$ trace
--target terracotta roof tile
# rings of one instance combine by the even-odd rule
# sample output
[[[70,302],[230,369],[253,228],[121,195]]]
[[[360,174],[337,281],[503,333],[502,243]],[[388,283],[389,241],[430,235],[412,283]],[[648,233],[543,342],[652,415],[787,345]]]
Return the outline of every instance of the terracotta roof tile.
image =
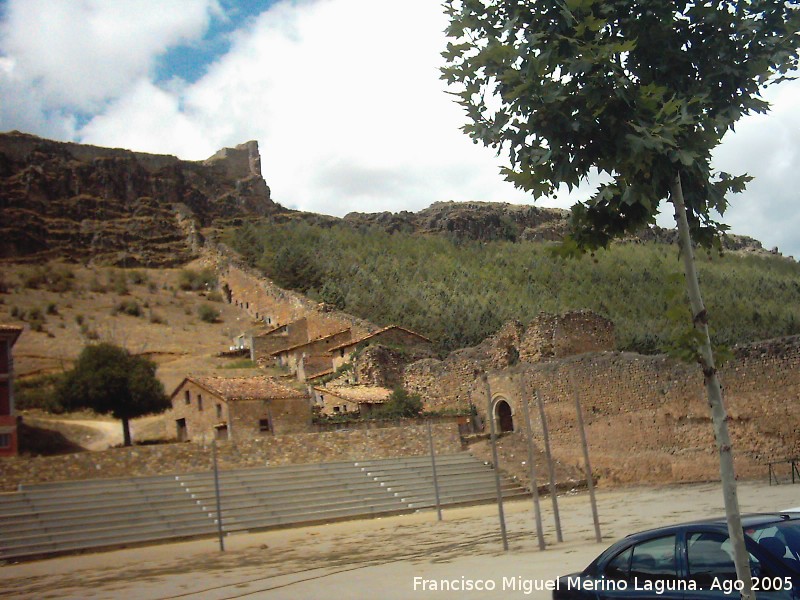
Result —
[[[392,394],[392,390],[386,388],[369,386],[338,386],[336,387],[315,387],[314,389],[323,394],[333,395],[342,399],[357,403],[361,402],[366,403],[382,403],[387,401]]]
[[[420,339],[430,343],[431,340],[417,333],[402,327],[394,325],[390,325],[371,333],[364,335],[359,338],[340,344],[329,349],[329,351],[338,350],[353,345],[355,345],[393,329],[397,329],[413,335],[419,337]]]
[[[185,379],[191,381],[228,401],[247,400],[307,398],[305,393],[288,387],[279,383],[273,379],[266,377],[236,378],[210,377],[196,377],[190,376]]]

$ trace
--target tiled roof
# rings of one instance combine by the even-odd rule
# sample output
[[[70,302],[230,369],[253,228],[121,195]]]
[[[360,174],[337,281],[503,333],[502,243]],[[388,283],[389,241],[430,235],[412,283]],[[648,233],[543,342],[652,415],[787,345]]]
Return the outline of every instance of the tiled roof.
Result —
[[[382,403],[388,400],[393,391],[386,388],[369,386],[339,386],[337,387],[317,387],[313,388],[323,394],[328,394],[356,403]]]
[[[239,400],[255,400],[278,399],[307,398],[306,393],[287,387],[268,377],[233,378],[213,377],[196,377],[190,376],[185,379],[191,381],[228,401]]]
[[[0,334],[4,337],[11,337],[11,344],[13,345],[24,329],[22,326],[0,323]]]
[[[360,337],[354,340],[344,343],[338,345],[329,349],[329,351],[337,350],[361,343],[362,342],[393,329],[397,329],[417,337],[422,340],[430,343],[431,340],[417,333],[402,327],[394,325],[390,325],[374,332]]]
[[[272,356],[276,356],[280,354],[298,349],[307,346],[311,345],[317,342],[323,341],[349,331],[351,330],[346,329],[341,331],[330,334],[289,347],[281,349],[275,351],[270,354]]]

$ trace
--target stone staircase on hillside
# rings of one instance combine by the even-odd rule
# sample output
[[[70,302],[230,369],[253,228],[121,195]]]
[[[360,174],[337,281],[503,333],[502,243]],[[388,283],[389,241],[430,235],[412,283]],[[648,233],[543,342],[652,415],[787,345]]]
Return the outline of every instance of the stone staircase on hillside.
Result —
[[[213,472],[165,476],[51,483],[19,486],[21,491],[0,495],[0,560],[17,559],[103,548],[215,535],[218,530]],[[313,464],[224,471],[219,472],[222,528],[226,534],[287,526],[410,512],[435,506],[435,496],[430,456]],[[437,456],[437,473],[441,504],[445,506],[495,501],[495,479],[491,467],[466,453]],[[505,498],[524,496],[528,492],[507,478],[501,486]]]

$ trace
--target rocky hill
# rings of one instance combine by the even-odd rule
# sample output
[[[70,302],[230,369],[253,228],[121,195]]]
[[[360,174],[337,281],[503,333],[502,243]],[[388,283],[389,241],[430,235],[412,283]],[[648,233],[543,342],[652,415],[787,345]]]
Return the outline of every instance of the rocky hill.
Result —
[[[126,150],[57,142],[18,132],[0,134],[0,257],[7,259],[41,260],[58,257],[76,261],[91,258],[103,263],[129,267],[183,264],[191,259],[201,239],[199,230],[218,219],[253,215],[265,215],[280,209],[270,198],[270,191],[261,174],[258,144],[254,141],[221,150],[203,162],[182,161],[173,156],[137,153]]]
[[[196,257],[205,226],[225,224],[233,219],[266,217],[277,223],[300,220],[316,225],[346,224],[356,228],[376,228],[388,231],[476,240],[561,240],[568,230],[568,210],[488,202],[438,202],[418,212],[351,213],[342,218],[288,210],[271,201],[269,188],[262,176],[258,143],[253,140],[232,148],[224,148],[205,161],[185,161],[174,157],[48,140],[21,132],[0,133],[0,258],[13,261],[78,260],[125,267],[178,265]],[[645,231],[628,241],[654,240],[672,244],[675,231],[656,227]],[[726,248],[762,251],[761,243],[751,238],[729,235],[725,240]]]
[[[438,202],[416,213],[407,211],[370,213],[353,212],[344,217],[344,222],[356,227],[377,227],[391,233],[398,232],[448,235],[458,239],[467,239],[484,241],[501,240],[559,241],[569,232],[568,220],[569,211],[563,209],[490,202],[451,202]],[[676,243],[678,231],[655,226],[644,230],[623,242],[654,241],[669,244]],[[763,251],[762,243],[748,236],[728,235],[723,238],[723,246],[729,250]]]

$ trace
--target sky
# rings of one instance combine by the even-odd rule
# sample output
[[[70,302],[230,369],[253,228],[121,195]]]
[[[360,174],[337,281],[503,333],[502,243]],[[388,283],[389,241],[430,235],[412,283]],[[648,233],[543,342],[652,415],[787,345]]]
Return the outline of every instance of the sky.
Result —
[[[591,194],[589,185],[538,201],[504,181],[498,171],[505,161],[492,150],[475,144],[459,129],[467,120],[439,77],[447,21],[438,0],[60,0],[0,0],[0,131],[18,130],[49,138],[177,156],[187,160],[202,160],[221,148],[257,139],[262,157],[262,171],[275,200],[286,207],[339,216],[350,212],[417,211],[437,201],[490,201],[566,208]],[[772,87],[765,96],[772,104],[771,113],[743,118],[715,152],[714,168],[737,174],[745,172],[755,177],[745,193],[730,197],[731,205],[723,220],[735,233],[757,237],[767,248],[778,247],[783,254],[800,257],[800,213],[796,208],[800,183],[800,80]],[[664,214],[658,223],[671,227],[671,214]]]

